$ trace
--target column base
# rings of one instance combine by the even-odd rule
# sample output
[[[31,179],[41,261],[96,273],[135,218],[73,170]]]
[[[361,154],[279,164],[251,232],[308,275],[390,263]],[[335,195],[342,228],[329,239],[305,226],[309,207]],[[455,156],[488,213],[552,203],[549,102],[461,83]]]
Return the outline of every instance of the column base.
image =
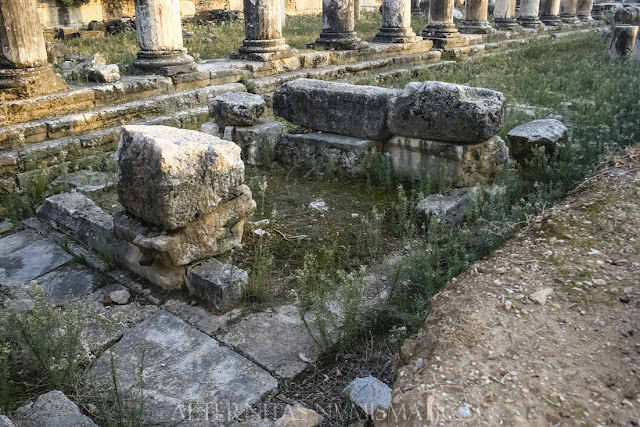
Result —
[[[577,18],[579,21],[589,23],[594,21],[594,20],[591,15],[592,14],[577,14]]]
[[[503,19],[497,18],[495,19],[494,20],[494,24],[496,29],[506,31],[516,31],[522,28],[520,26],[517,22],[515,18],[507,19]]]
[[[235,59],[242,59],[254,61],[267,62],[279,59],[289,58],[297,55],[297,51],[286,44],[284,38],[279,39],[265,40],[251,40],[245,39],[242,46],[235,52],[231,53],[231,57]]]
[[[518,24],[523,28],[536,29],[540,28],[544,28],[544,25],[537,16],[525,17],[520,16],[517,20]]]
[[[428,24],[424,30],[420,34],[424,39],[432,41],[435,48],[441,49],[464,46],[468,45],[469,41],[467,37],[461,36],[454,24],[440,24],[434,25]]]
[[[423,14],[423,12],[420,7],[416,7],[418,8],[412,8],[411,10],[411,14],[414,15],[419,15]]]
[[[365,47],[367,44],[357,37],[357,32],[330,33],[324,31],[316,41],[315,45],[321,46],[328,50],[351,50]]]
[[[606,20],[606,17],[604,11],[605,7],[598,5],[600,4],[594,4],[591,13],[592,18],[597,21],[602,21]]]
[[[386,28],[382,27],[379,31],[373,39],[372,38],[372,43],[401,43],[405,44],[417,42],[422,40],[422,37],[417,36],[411,28]]]
[[[187,73],[196,71],[196,67],[193,58],[186,53],[186,49],[171,51],[138,51],[137,58],[133,62],[134,67],[143,72],[163,75],[164,76],[174,76],[172,75]]]
[[[0,96],[5,100],[29,98],[53,93],[62,91],[66,89],[66,84],[60,75],[54,73],[52,65],[48,64],[44,66],[35,68],[9,69],[0,69]]]
[[[563,23],[570,24],[576,24],[580,22],[576,16],[577,15],[570,14],[572,15],[566,14],[562,14],[561,13],[560,18]]]
[[[541,14],[540,19],[545,26],[550,27],[558,27],[562,25],[562,21],[558,15],[542,15]]]
[[[466,20],[461,23],[460,30],[461,33],[476,34],[487,34],[491,33],[495,31],[491,26],[488,21],[484,20],[479,21],[477,20]]]

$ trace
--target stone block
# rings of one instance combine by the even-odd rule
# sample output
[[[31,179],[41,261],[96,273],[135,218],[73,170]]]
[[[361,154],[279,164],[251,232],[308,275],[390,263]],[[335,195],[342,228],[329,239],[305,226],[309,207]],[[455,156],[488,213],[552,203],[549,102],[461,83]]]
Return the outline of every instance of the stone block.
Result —
[[[205,123],[201,125],[201,127],[200,131],[207,134],[220,138],[221,138],[223,133],[220,128],[214,121],[210,121]]]
[[[384,414],[391,404],[392,389],[377,378],[370,376],[363,378],[356,378],[350,383],[349,390],[349,398],[355,405],[368,415],[377,417]]]
[[[179,129],[163,126],[123,126],[118,149],[118,200],[131,214],[154,225],[158,225],[169,231],[183,227],[198,217],[211,211],[233,195],[236,189],[244,180],[244,165],[240,156],[240,148],[234,144],[201,132]]]
[[[505,164],[508,160],[508,149],[502,139],[496,136],[482,143],[476,144],[455,144],[447,142],[394,136],[385,147],[385,151],[389,154],[393,170],[396,175],[414,178],[437,178],[443,175],[451,180],[452,184],[457,187],[472,186],[480,182],[490,181],[493,177],[497,167]]]
[[[244,162],[253,165],[264,165],[270,163],[275,157],[276,148],[283,133],[283,126],[280,121],[260,119],[257,124],[253,126],[243,127],[237,126],[233,135],[233,141],[240,146],[242,151],[241,155]]]
[[[69,426],[78,427],[98,427],[93,421],[81,412],[77,405],[70,400],[60,391],[52,391],[38,397],[35,402],[29,403],[16,410],[13,417],[13,421],[16,427],[29,427],[33,426],[44,427],[65,427]]]
[[[617,24],[612,27],[611,36],[611,40],[609,50],[609,55],[611,59],[627,58],[632,56],[638,36],[639,28],[638,26],[622,24]]]
[[[89,81],[100,83],[112,83],[120,80],[120,74],[119,67],[115,64],[106,65],[93,67],[87,69],[87,76]]]
[[[145,224],[123,210],[116,212],[113,217],[115,233],[122,239],[131,243],[152,259],[160,259],[165,265],[184,266],[194,262],[222,254],[240,246],[245,223],[252,215],[255,210],[256,205],[252,198],[250,190],[246,185],[241,185],[235,191],[236,196],[179,229],[168,231]]]
[[[508,132],[507,136],[511,146],[511,156],[520,163],[524,164],[526,160],[530,160],[533,156],[533,150],[538,147],[544,147],[545,152],[548,156],[553,153],[558,145],[566,142],[568,138],[568,128],[561,122],[555,119],[543,119],[532,121],[518,126]]]
[[[309,79],[298,79],[291,82],[286,83],[276,91],[273,97],[273,105],[274,113],[294,124],[319,131],[335,133],[365,139],[383,139],[389,135],[386,125],[388,98],[398,95],[399,91],[377,87]]]
[[[475,206],[477,199],[477,190],[474,186],[471,190],[458,190],[446,195],[440,194],[433,194],[420,201],[416,207],[416,211],[420,216],[427,217],[434,215],[440,219],[452,225],[462,225],[466,213]]]
[[[502,93],[482,88],[475,88],[449,83],[432,81],[421,83],[413,82],[406,85],[404,91],[397,96],[390,99],[387,123],[390,130],[393,134],[407,137],[470,144],[481,143],[496,135],[504,125],[506,118],[506,99]]]
[[[214,259],[212,259],[200,265],[187,269],[187,286],[191,294],[205,305],[213,307],[219,313],[226,313],[235,307],[242,299],[248,280],[248,273],[230,264],[224,264]]]
[[[140,367],[142,352],[144,348],[145,406],[143,425],[169,425],[194,424],[189,419],[191,408],[199,410],[206,405],[210,408],[233,408],[227,417],[227,409],[209,412],[209,418],[205,421],[201,416],[195,425],[225,425],[278,387],[277,381],[263,369],[164,310],[161,310],[141,323],[125,332],[122,338],[113,348],[119,362],[115,372],[121,393],[136,392],[139,379],[137,373]],[[96,360],[91,369],[91,375],[99,383],[111,384],[111,371],[110,354],[106,352]]]
[[[266,104],[264,100],[261,96],[245,92],[232,92],[219,95],[209,100],[209,114],[216,122],[220,126],[248,126],[255,125],[264,112]]]
[[[354,173],[359,165],[366,161],[368,156],[380,151],[381,145],[380,141],[369,140],[329,133],[312,132],[304,134],[287,133],[283,135],[278,146],[278,157],[282,162],[295,165],[311,165],[316,164],[320,166],[320,170],[324,169],[326,165],[332,164],[339,170],[348,174]]]

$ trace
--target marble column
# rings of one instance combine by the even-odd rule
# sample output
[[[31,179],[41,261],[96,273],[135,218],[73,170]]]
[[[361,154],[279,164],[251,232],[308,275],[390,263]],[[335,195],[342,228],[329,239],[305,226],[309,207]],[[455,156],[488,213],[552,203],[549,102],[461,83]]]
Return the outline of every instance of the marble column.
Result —
[[[353,0],[323,0],[323,8],[322,12],[323,30],[316,42],[317,45],[330,49],[344,50],[358,48],[364,44],[358,37],[354,29],[354,13]]]
[[[591,15],[592,7],[593,9],[594,0],[578,0],[577,5],[577,17],[580,21],[585,22],[590,22],[594,20]]]
[[[517,23],[515,15],[516,11],[516,0],[496,0],[494,11],[494,22],[496,29],[505,30],[511,30],[519,28],[519,25]]]
[[[435,48],[441,48],[459,46],[468,44],[468,39],[461,36],[454,23],[454,0],[431,0],[429,6],[428,24],[421,33],[421,36],[426,39],[432,40]]]
[[[383,0],[382,9],[382,26],[380,30],[373,39],[372,42],[377,43],[412,43],[421,40],[413,31],[411,25],[411,0]]]
[[[158,73],[167,76],[188,72],[195,71],[195,65],[192,57],[187,55],[187,51],[183,46],[182,30],[180,14],[179,0],[135,0],[136,24],[139,45],[140,49],[137,54],[137,59],[133,61],[134,66],[144,72]]]
[[[286,44],[282,34],[282,25],[281,0],[244,0],[244,12],[245,38],[242,45],[237,52],[237,56],[243,58],[253,60],[268,61],[281,58],[286,58],[294,56],[298,53]]]
[[[37,96],[64,90],[67,86],[60,76],[54,73],[52,66],[48,64],[44,38],[41,25],[37,17],[37,6],[35,0],[0,0],[0,95],[4,100]]]
[[[520,8],[519,15],[517,22],[524,28],[530,28],[534,29],[544,27],[538,16],[539,14],[539,0],[521,0],[520,4]]]
[[[560,10],[560,6],[561,0],[541,0],[540,7],[540,17],[541,21],[546,25],[544,26],[555,27],[561,25],[562,22],[559,16]]]
[[[465,5],[465,19],[462,23],[460,29],[462,33],[484,34],[492,32],[493,29],[488,22],[487,18],[488,14],[488,0],[466,0]]]
[[[575,24],[579,22],[576,16],[577,12],[577,0],[561,0],[560,9],[560,17],[562,22],[570,24]]]

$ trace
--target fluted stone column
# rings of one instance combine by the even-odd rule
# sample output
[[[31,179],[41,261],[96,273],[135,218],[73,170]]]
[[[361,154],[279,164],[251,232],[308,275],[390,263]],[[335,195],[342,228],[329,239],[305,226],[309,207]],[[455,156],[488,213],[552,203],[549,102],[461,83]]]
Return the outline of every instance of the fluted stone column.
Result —
[[[559,26],[562,22],[559,15],[560,11],[560,6],[561,0],[541,0],[540,9],[540,19],[546,26],[553,27]]]
[[[524,28],[538,28],[544,26],[538,17],[539,13],[539,0],[521,0],[520,4],[520,8],[519,15],[517,22]]]
[[[496,0],[494,11],[494,21],[496,29],[505,30],[511,30],[519,28],[519,25],[517,23],[515,15],[516,11],[516,0]]]
[[[585,22],[590,22],[594,20],[591,15],[592,7],[593,9],[594,0],[578,0],[577,5],[577,17],[580,21]]]
[[[323,0],[323,10],[322,12],[323,30],[315,44],[325,47],[327,49],[353,49],[363,45],[363,42],[358,38],[354,28],[354,13],[353,0]]]
[[[66,85],[60,76],[54,73],[52,67],[48,62],[42,28],[37,17],[37,6],[35,0],[0,0],[0,94],[4,100],[19,98],[24,98],[56,92],[66,89]]]
[[[378,43],[412,43],[421,40],[413,31],[411,25],[411,0],[383,0],[382,9],[382,26],[380,30],[371,42]]]
[[[137,58],[134,62],[134,66],[145,72],[157,73],[167,76],[188,72],[195,70],[195,65],[191,56],[187,55],[187,51],[183,46],[182,29],[181,25],[179,0],[135,0],[136,26],[140,49],[137,54]]]
[[[297,52],[289,47],[286,43],[282,35],[282,11],[281,0],[244,0],[244,12],[245,38],[243,42],[243,46],[239,48],[237,56],[247,59],[265,61],[295,56]]]
[[[560,17],[562,21],[569,24],[575,24],[579,22],[576,16],[577,12],[577,0],[561,0],[560,11]]]
[[[468,39],[461,36],[454,24],[454,20],[453,16],[454,10],[454,0],[431,0],[429,6],[429,21],[425,29],[421,32],[421,36],[426,39],[432,40],[434,47],[441,48],[465,45],[468,44]]]
[[[464,33],[483,34],[489,33],[493,31],[493,29],[490,25],[487,19],[488,15],[488,0],[466,0],[465,5],[465,20],[462,22],[460,30]]]

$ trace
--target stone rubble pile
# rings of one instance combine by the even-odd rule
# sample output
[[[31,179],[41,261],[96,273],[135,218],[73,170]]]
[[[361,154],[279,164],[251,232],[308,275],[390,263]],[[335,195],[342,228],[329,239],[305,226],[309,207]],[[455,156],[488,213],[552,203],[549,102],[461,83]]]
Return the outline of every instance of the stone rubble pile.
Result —
[[[236,92],[219,95],[209,100],[209,115],[213,120],[202,125],[201,131],[236,143],[241,149],[241,156],[243,161],[251,165],[265,165],[272,161],[275,155],[276,147],[283,133],[283,125],[279,121],[262,119],[266,104],[261,96],[244,92]]]

